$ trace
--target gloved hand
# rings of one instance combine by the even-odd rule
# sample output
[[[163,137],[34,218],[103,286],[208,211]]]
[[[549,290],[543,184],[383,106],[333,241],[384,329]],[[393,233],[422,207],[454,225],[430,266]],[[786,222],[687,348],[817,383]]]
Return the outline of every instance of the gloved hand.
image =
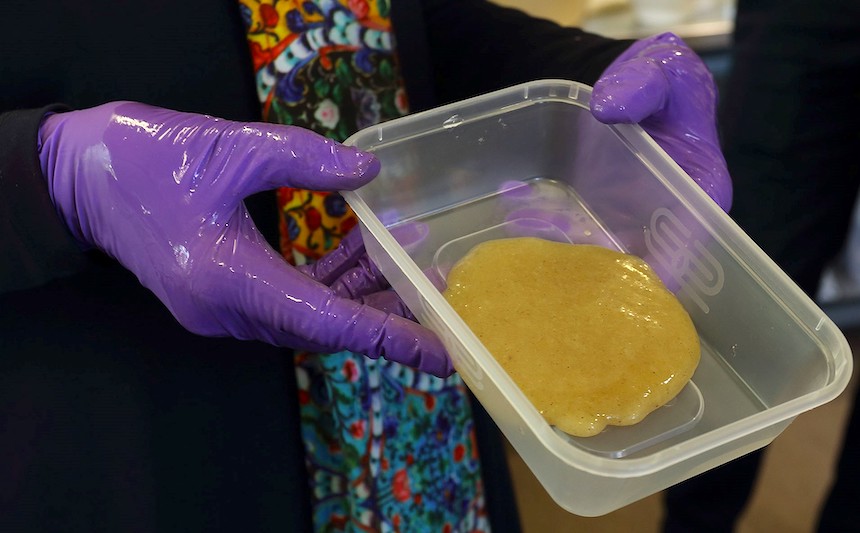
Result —
[[[591,101],[592,114],[603,123],[638,123],[702,188],[725,211],[730,210],[732,193],[731,181],[719,143],[716,121],[717,90],[711,73],[699,57],[678,37],[670,32],[637,41],[613,62],[594,85]]]
[[[84,244],[101,249],[137,275],[141,283],[154,292],[186,329],[202,335],[256,339],[281,346],[326,353],[346,350],[394,360],[444,377],[453,371],[446,351],[434,333],[399,315],[407,312],[387,286],[367,257],[358,231],[348,237],[337,250],[313,266],[293,268],[267,244],[248,214],[242,199],[256,192],[286,186],[320,190],[354,189],[370,181],[380,171],[377,158],[299,128],[257,123],[238,123],[196,114],[181,113],[130,102],[115,102],[94,108],[49,115],[40,127],[40,161],[55,206],[74,236]]]

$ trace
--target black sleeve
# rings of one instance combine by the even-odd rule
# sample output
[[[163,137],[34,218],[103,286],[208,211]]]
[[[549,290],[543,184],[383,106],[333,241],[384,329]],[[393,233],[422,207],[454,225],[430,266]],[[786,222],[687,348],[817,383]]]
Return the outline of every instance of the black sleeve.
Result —
[[[0,258],[0,293],[32,287],[79,270],[84,266],[86,258],[58,215],[51,201],[38,159],[37,148],[38,128],[46,112],[62,110],[63,106],[50,106],[41,109],[11,111],[0,114],[0,242],[4,243]]]
[[[611,39],[588,33],[578,28],[563,27],[551,21],[532,17],[518,10],[502,7],[483,0],[424,0],[423,9],[436,96],[443,103],[465,98],[519,83],[546,78],[561,78],[593,85],[605,68],[634,41]]]

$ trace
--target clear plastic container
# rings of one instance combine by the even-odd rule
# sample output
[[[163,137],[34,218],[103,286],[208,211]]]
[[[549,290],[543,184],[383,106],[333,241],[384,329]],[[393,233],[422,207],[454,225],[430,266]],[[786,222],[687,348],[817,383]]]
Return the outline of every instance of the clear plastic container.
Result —
[[[768,444],[799,414],[832,400],[846,388],[852,369],[851,351],[841,331],[637,125],[601,125],[588,111],[589,86],[567,81],[543,79],[377,125],[354,134],[345,143],[374,152],[382,162],[382,173],[367,186],[343,194],[359,218],[368,252],[422,324],[437,332],[451,355],[456,370],[554,500],[567,511],[584,516],[600,516]],[[611,427],[595,437],[573,438],[550,426],[441,295],[448,269],[474,245],[487,239],[527,235],[568,242],[598,244],[641,256],[653,267],[690,313],[700,337],[703,356],[690,384],[670,403],[631,427]]]

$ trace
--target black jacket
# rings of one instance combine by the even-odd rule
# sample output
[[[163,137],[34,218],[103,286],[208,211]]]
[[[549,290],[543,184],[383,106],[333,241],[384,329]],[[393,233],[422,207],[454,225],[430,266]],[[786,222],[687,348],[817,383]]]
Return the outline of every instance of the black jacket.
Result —
[[[0,240],[4,244],[0,260],[0,531],[289,531],[309,528],[308,501],[292,365],[288,352],[255,342],[203,338],[186,332],[134,276],[98,252],[83,252],[70,237],[52,207],[36,155],[38,124],[47,109],[84,108],[120,98],[237,120],[260,120],[244,29],[235,0],[210,0],[123,2],[84,0],[73,2],[4,2],[0,10]],[[558,77],[591,83],[629,43],[602,39],[476,0],[394,0],[392,12],[402,67],[414,111],[537,78]],[[483,460],[488,469],[488,501],[498,530],[517,526],[505,473],[504,458],[490,422],[479,412]],[[257,224],[273,243],[277,242],[274,194],[261,194],[247,201]]]

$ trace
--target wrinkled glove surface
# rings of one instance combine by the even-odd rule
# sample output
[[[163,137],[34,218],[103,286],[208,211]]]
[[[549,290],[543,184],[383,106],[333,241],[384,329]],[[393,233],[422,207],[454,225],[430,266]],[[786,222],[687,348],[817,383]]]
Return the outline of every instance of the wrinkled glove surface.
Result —
[[[674,34],[666,33],[637,41],[613,62],[594,85],[591,102],[592,112],[597,119],[606,123],[638,123],[699,185],[725,212],[731,207],[732,185],[725,161],[720,148],[716,121],[717,91],[712,74],[699,56]]]
[[[317,190],[352,190],[368,182],[380,171],[375,156],[342,145],[304,129],[271,124],[234,122],[196,114],[182,113],[131,102],[116,102],[89,109],[49,115],[41,125],[39,157],[54,205],[74,236],[86,246],[96,247],[118,260],[161,300],[186,329],[202,335],[255,339],[281,346],[326,353],[348,350],[374,357],[385,357],[443,377],[454,371],[442,345],[433,333],[401,315],[410,315],[367,256],[358,231],[348,235],[339,248],[312,266],[292,267],[268,245],[247,212],[243,200],[253,193],[285,186]]]

